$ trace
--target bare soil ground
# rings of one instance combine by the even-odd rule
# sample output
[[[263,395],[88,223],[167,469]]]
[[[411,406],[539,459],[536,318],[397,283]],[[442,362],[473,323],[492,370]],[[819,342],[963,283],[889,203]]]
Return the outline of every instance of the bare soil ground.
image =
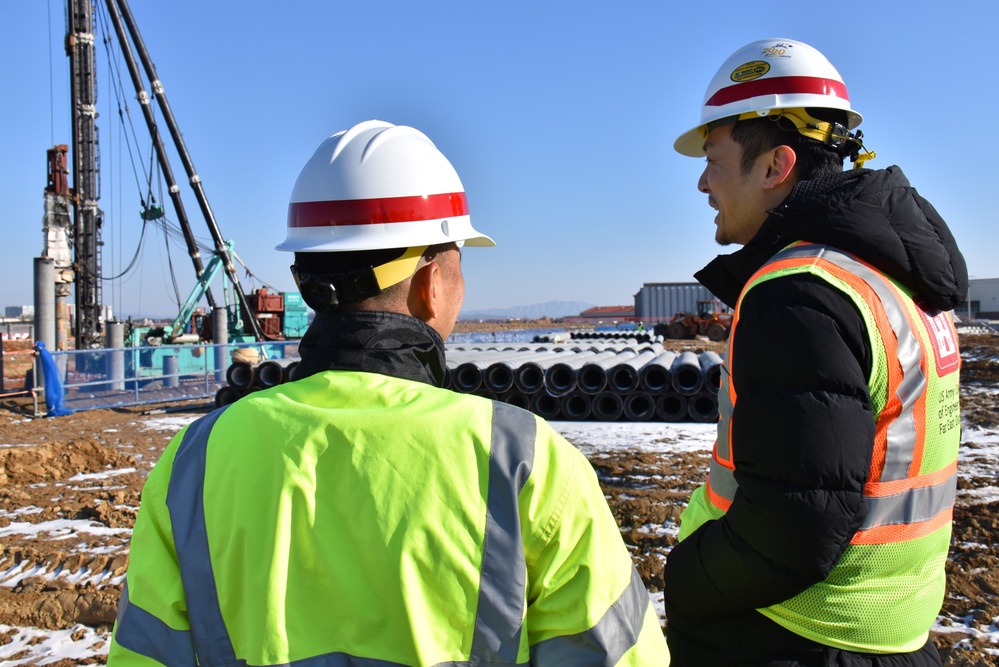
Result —
[[[154,420],[165,415],[148,415],[149,408],[94,410],[52,419],[31,418],[31,402],[23,398],[6,398],[0,402],[0,470],[0,580],[9,580],[13,572],[61,573],[55,578],[28,575],[12,587],[0,585],[0,625],[33,627],[54,630],[86,626],[106,633],[112,626],[127,560],[127,543],[145,477],[174,432],[156,429]],[[646,585],[653,591],[661,590],[664,557],[675,542],[674,531],[654,528],[674,525],[691,492],[705,478],[708,453],[653,453],[636,451],[593,459],[612,508]],[[969,625],[970,631],[934,634],[946,665],[999,666],[999,644],[983,635],[991,631],[994,639],[999,611],[999,555],[993,545],[999,534],[999,502],[971,504],[959,499],[948,569],[948,594],[942,615]],[[962,338],[962,408],[965,426],[999,427],[999,337],[970,336]],[[996,486],[997,461],[987,477],[961,479],[961,489]],[[80,664],[103,664],[103,657],[53,662],[58,667]],[[66,529],[65,521],[83,520],[91,532]],[[682,347],[720,348],[699,340]],[[0,646],[10,642],[12,633],[0,633]],[[190,405],[192,411],[203,411],[202,404]]]

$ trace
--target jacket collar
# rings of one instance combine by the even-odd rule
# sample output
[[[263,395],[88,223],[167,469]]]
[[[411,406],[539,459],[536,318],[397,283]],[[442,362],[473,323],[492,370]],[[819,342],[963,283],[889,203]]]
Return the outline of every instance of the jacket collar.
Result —
[[[298,379],[329,370],[365,371],[444,387],[447,381],[444,344],[439,334],[419,319],[406,315],[388,312],[343,312],[332,310],[318,314],[301,341],[299,348],[301,360],[296,373]]]

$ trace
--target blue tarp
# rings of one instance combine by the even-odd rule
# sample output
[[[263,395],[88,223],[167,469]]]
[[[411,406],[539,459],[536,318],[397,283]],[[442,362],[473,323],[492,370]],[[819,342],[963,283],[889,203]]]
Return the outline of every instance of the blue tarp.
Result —
[[[63,407],[64,390],[59,370],[50,354],[42,341],[37,341],[34,346],[39,356],[44,380],[46,406],[47,410],[47,416],[63,416],[73,414],[74,410]]]

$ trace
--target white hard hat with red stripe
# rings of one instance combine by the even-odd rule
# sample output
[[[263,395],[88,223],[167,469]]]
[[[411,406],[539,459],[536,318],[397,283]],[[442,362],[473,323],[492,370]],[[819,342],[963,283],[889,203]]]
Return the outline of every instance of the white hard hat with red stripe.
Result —
[[[288,210],[287,237],[276,249],[297,252],[335,252],[418,247],[453,242],[474,246],[494,246],[493,240],[472,228],[464,189],[455,169],[425,134],[411,127],[372,120],[360,123],[327,139],[303,168],[294,186]]]
[[[756,41],[738,50],[725,61],[708,86],[702,106],[700,124],[682,135],[674,142],[674,149],[685,156],[700,157],[705,155],[703,147],[709,123],[732,117],[752,114],[766,116],[788,109],[815,108],[837,109],[845,113],[849,131],[860,125],[863,117],[852,109],[845,84],[838,71],[819,51],[800,41],[774,38]]]

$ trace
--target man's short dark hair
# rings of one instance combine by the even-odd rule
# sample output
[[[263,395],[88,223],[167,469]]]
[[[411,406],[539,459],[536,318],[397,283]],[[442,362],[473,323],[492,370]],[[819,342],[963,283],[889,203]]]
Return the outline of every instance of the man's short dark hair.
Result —
[[[757,158],[765,152],[781,145],[788,145],[795,153],[797,158],[795,168],[798,180],[810,180],[822,176],[843,171],[844,152],[814,139],[801,135],[789,120],[770,117],[763,117],[737,121],[732,129],[731,138],[742,147],[741,168],[742,174],[748,174]],[[844,113],[829,110],[811,108],[806,111],[814,117],[827,122],[836,122],[845,125],[847,120]]]

